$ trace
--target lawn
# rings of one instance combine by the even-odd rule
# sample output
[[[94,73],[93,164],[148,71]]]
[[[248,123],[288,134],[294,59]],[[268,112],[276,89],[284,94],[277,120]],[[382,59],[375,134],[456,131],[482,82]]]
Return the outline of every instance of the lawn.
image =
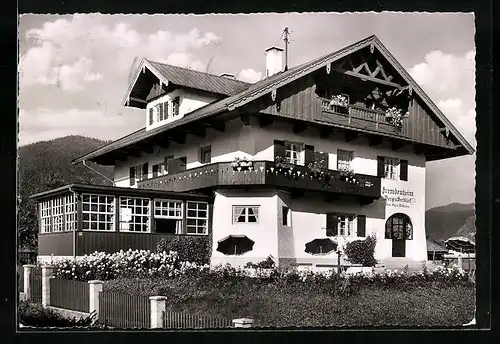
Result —
[[[104,290],[143,294],[147,296],[163,295],[168,297],[167,310],[179,311],[202,315],[223,316],[231,319],[245,317],[254,319],[254,325],[262,327],[321,326],[430,326],[457,326],[469,322],[474,317],[475,303],[475,293],[473,285],[459,284],[452,286],[438,286],[434,284],[404,288],[400,287],[390,287],[366,286],[349,293],[334,292],[328,286],[305,282],[268,281],[249,278],[230,278],[208,279],[204,277],[197,278],[183,276],[172,279],[119,279],[106,282]]]

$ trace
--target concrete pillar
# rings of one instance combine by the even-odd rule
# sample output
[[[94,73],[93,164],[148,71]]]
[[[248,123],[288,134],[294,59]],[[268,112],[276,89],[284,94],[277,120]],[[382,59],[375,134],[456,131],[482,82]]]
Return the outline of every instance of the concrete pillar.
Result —
[[[42,305],[45,306],[49,306],[50,304],[50,280],[53,276],[53,266],[49,265],[46,265],[42,266]]]
[[[237,328],[251,328],[253,324],[253,319],[245,318],[239,318],[237,319],[233,319],[232,322],[234,327]]]
[[[463,260],[462,256],[458,256],[458,267],[460,271],[463,271]]]
[[[151,314],[151,328],[163,328],[164,326],[164,314],[163,314],[166,310],[166,302],[167,298],[164,296],[151,296],[150,298]]]
[[[96,317],[95,319],[97,320],[99,316],[99,295],[100,293],[103,289],[103,284],[104,282],[97,280],[93,280],[88,282],[89,284],[89,313],[95,312],[96,313]]]
[[[30,279],[32,272],[33,274],[33,269],[37,266],[30,264],[26,264],[28,265],[23,265],[24,272],[23,283],[25,297],[26,301],[31,299],[31,290]]]

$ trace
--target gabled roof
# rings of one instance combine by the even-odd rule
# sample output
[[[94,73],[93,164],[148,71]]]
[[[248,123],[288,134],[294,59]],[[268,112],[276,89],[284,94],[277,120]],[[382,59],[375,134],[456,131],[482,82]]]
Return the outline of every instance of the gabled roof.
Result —
[[[273,75],[261,81],[250,85],[242,91],[193,111],[178,120],[152,130],[147,131],[143,128],[114,142],[74,160],[73,164],[86,160],[92,159],[112,151],[157,135],[188,123],[196,121],[241,107],[260,97],[330,64],[356,51],[372,45],[380,52],[420,98],[449,129],[450,134],[454,136],[469,154],[473,154],[474,150],[470,144],[453,125],[408,73],[374,34],[368,37],[336,51],[285,71]],[[152,66],[148,60],[142,62]]]
[[[445,247],[432,240],[428,239],[427,240],[427,251],[444,252],[448,252],[448,249]]]
[[[126,105],[127,101],[141,91],[140,88],[141,87],[140,78],[147,69],[159,80],[165,85],[171,84],[226,96],[230,96],[239,93],[249,87],[249,83],[238,80],[189,69],[143,59],[138,67],[126,93],[122,105]]]

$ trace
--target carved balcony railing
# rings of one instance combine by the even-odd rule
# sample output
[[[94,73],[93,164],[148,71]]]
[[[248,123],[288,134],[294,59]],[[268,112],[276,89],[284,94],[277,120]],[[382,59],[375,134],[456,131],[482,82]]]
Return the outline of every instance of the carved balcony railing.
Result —
[[[289,189],[299,189],[305,191],[318,191],[328,193],[362,196],[373,199],[379,198],[381,194],[381,178],[369,175],[355,174],[353,183],[344,181],[338,171],[331,170],[315,173],[305,166],[294,165],[289,167],[282,166],[273,161],[253,161],[250,167],[240,168],[233,167],[231,162],[214,163],[191,169],[175,174],[165,175],[142,181],[138,183],[138,188],[156,189],[182,192],[206,189],[221,186],[229,187],[250,186],[271,186]]]

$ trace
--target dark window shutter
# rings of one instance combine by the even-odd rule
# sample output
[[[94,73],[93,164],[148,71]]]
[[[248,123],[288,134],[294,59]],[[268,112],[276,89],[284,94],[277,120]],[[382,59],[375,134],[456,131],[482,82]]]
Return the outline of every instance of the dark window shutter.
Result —
[[[186,169],[187,162],[187,158],[186,157],[182,157],[178,159],[179,161],[179,171],[185,171]]]
[[[406,160],[400,160],[400,180],[405,181],[409,180],[408,179],[408,161]]]
[[[329,236],[336,236],[338,233],[338,222],[337,217],[338,215],[334,213],[327,213],[326,216],[326,235]]]
[[[310,145],[305,145],[304,150],[305,150],[304,155],[304,165],[307,166],[309,165],[307,164],[314,162],[315,157],[314,146]]]
[[[168,168],[169,164],[169,160],[173,159],[173,155],[168,155],[170,156],[166,156],[164,160],[165,172],[170,172],[169,167]]]
[[[280,157],[285,158],[285,142],[281,140],[274,140],[274,158]]]
[[[167,119],[168,119],[169,105],[168,101],[167,103],[166,101],[164,104],[163,102],[164,110],[164,118]]]
[[[155,165],[153,165],[152,168],[152,177],[154,178],[158,176],[159,172],[159,165],[157,164]]]
[[[366,216],[364,215],[358,215],[357,218],[357,236],[360,237],[365,237],[366,235]]]
[[[153,116],[153,108],[150,108],[149,111],[149,124],[152,125],[154,121]]]
[[[160,120],[163,120],[164,118],[164,103],[160,103],[159,106],[159,114]]]
[[[170,158],[167,161],[166,159],[167,166],[167,170],[169,174],[174,174],[180,172],[179,161],[178,159]]]
[[[136,185],[135,184],[135,167],[130,167],[129,174],[130,186]]]
[[[144,163],[142,167],[142,179],[147,179],[148,177],[149,167],[148,163]]]
[[[378,156],[377,159],[377,176],[380,177],[384,177],[385,173],[385,158],[381,156]]]

